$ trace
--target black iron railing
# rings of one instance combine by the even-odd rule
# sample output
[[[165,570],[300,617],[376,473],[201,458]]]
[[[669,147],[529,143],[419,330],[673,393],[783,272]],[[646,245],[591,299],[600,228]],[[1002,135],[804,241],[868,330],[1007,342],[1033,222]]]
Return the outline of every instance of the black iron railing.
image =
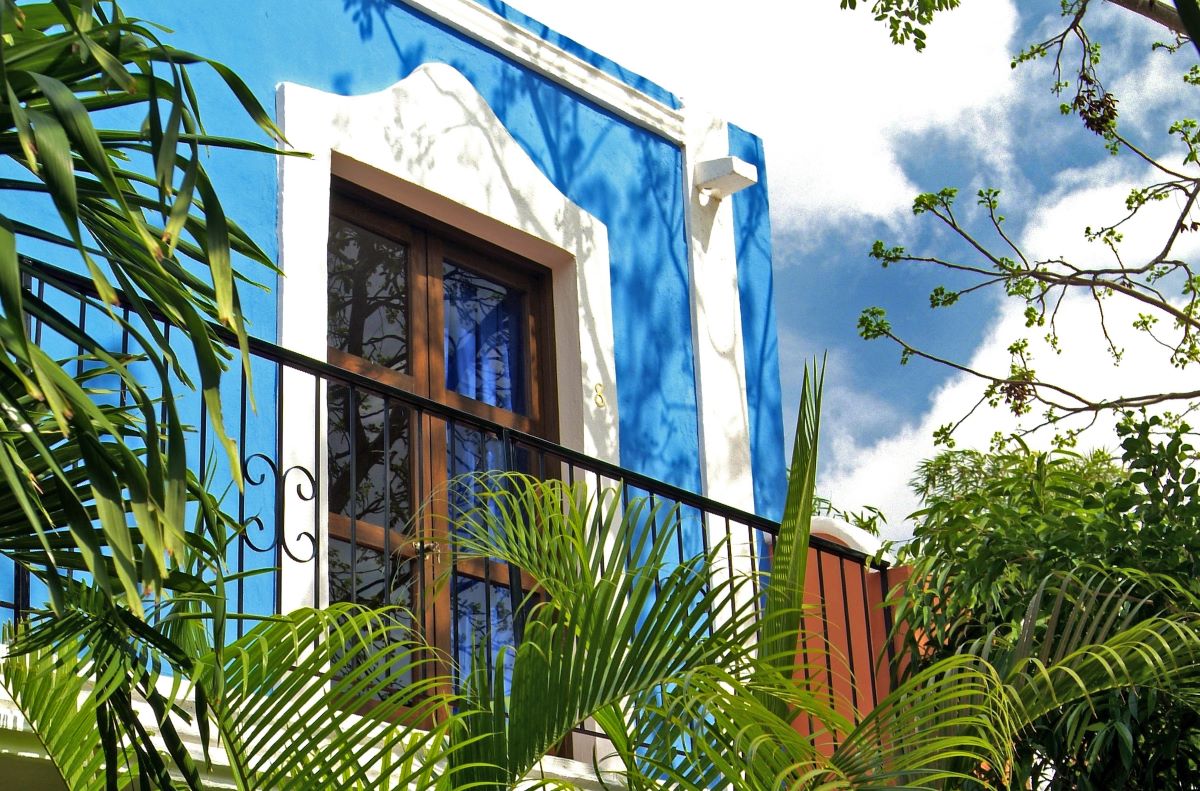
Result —
[[[201,398],[187,390],[175,405],[194,430],[188,461],[211,491],[225,491],[224,507],[246,526],[227,557],[232,572],[264,571],[233,583],[231,590],[238,611],[262,614],[339,600],[405,605],[427,637],[465,665],[477,640],[489,647],[486,656],[520,636],[520,604],[529,581],[519,571],[494,562],[457,563],[419,513],[439,483],[465,472],[509,470],[594,486],[620,486],[624,498],[639,496],[676,508],[669,523],[650,523],[650,529],[672,531],[679,559],[690,557],[724,540],[729,567],[754,572],[767,569],[778,523],[551,442],[262,340],[250,338],[251,377],[231,375],[224,387],[226,422],[242,454],[243,487],[236,487],[222,453],[214,447],[211,419]],[[874,662],[884,645],[890,614],[877,606],[887,586],[887,566],[820,536],[812,538],[809,583],[821,617],[809,620],[821,643],[835,646],[835,657],[824,659],[830,678],[849,672],[849,701],[857,711],[871,708],[885,690]],[[129,337],[95,300],[91,281],[39,262],[22,259],[35,295],[91,333],[109,337],[113,349],[132,354]],[[21,574],[0,575],[0,610],[27,607],[40,591]],[[67,360],[78,352],[48,328],[35,324],[32,335],[53,355]],[[435,592],[433,580],[451,564],[445,595]],[[160,327],[169,341],[170,326]]]

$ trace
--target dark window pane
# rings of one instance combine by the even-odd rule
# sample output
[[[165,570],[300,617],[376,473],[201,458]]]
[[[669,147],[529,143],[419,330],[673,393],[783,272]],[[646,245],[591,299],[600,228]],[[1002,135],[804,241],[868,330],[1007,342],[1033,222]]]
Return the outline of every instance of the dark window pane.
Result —
[[[360,543],[354,546],[347,539],[331,536],[329,544],[329,597],[331,602],[352,602],[375,608],[395,605],[411,610],[413,605],[414,559],[403,557],[400,546],[393,549],[391,564],[384,564],[385,555],[381,549]]]
[[[329,496],[330,512],[397,530],[406,528],[412,514],[411,469],[409,447],[409,410],[401,404],[332,384],[328,391],[328,416]]]
[[[454,597],[455,641],[457,648],[457,662],[460,674],[460,684],[469,676],[475,651],[482,651],[493,663],[501,648],[515,646],[512,599],[508,586],[488,583],[470,576],[455,573],[452,593]],[[506,658],[504,681],[506,694],[511,690],[512,655]]]
[[[409,365],[407,270],[408,246],[331,215],[328,250],[328,343],[331,347],[392,369],[407,372]]]
[[[397,627],[386,636],[375,642],[379,649],[391,641],[411,640],[415,635],[411,616],[414,600],[415,559],[405,559],[398,551],[393,551],[390,563],[385,563],[385,553],[379,549],[361,544],[353,546],[349,541],[331,536],[329,543],[329,602],[351,602],[374,608],[393,606],[404,609],[392,610],[386,617]],[[381,694],[398,689],[413,682],[411,669],[405,665],[412,659],[403,659],[393,672]],[[363,663],[355,661],[352,666],[361,667]]]
[[[443,273],[444,301],[444,341],[446,388],[473,399],[514,412],[528,413],[526,388],[527,364],[523,338],[523,292],[496,282],[446,262]]]

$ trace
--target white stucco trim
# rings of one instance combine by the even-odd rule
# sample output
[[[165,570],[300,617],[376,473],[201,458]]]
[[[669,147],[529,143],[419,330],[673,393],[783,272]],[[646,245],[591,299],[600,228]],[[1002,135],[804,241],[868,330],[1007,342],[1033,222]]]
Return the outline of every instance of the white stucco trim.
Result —
[[[683,115],[680,111],[651,97],[611,75],[496,14],[473,0],[400,0],[406,5],[416,9],[599,105],[636,124],[680,144],[684,139]]]
[[[696,183],[699,163],[728,156],[728,124],[714,117],[692,110],[688,114],[683,176],[691,294],[692,333],[699,431],[700,468],[703,493],[710,498],[752,513],[755,509],[751,460],[747,382],[742,331],[732,202],[701,191]],[[753,574],[756,549],[749,531],[729,530],[723,520],[713,518],[706,526],[711,547],[728,540],[728,550],[719,553],[711,571],[716,580]],[[745,606],[754,594],[747,585],[738,599]]]
[[[21,711],[4,690],[0,690],[0,776],[16,785],[5,785],[11,788],[65,788],[50,764],[49,756]],[[206,787],[223,788],[236,788],[227,751],[218,743],[209,744],[206,753],[196,723],[194,706],[185,693],[170,689],[170,679],[159,679],[159,686],[163,693],[173,698],[178,706],[191,715],[187,721],[175,716],[173,723],[186,749],[199,768]],[[627,788],[624,778],[606,770],[601,778],[590,763],[547,755],[517,788],[528,789],[543,787],[543,781],[560,781],[585,791]],[[136,714],[151,734],[158,730],[157,718],[149,706],[143,703],[134,703]],[[368,746],[362,753],[367,761],[379,755]]]
[[[278,114],[284,132],[294,149],[311,153],[311,158],[285,157],[280,164],[280,264],[284,273],[279,290],[279,338],[282,346],[323,360],[326,353],[327,286],[326,253],[331,176],[336,174],[442,222],[449,223],[551,269],[560,444],[614,464],[619,462],[618,414],[608,240],[605,225],[565,197],[537,167],[466,78],[447,64],[426,64],[390,88],[369,95],[345,97],[286,82],[277,89]],[[284,465],[320,469],[324,451],[296,438],[310,436],[318,406],[312,383],[292,383],[284,376]],[[286,534],[312,529],[314,515],[297,506],[297,525],[284,524]],[[281,603],[292,607],[313,601],[310,570],[307,594]]]
[[[700,433],[701,472],[705,496],[753,513],[754,505],[746,370],[742,332],[732,201],[701,192],[695,185],[697,164],[728,155],[728,125],[723,121],[691,110],[684,156],[689,268],[692,286],[691,299],[693,340]]]

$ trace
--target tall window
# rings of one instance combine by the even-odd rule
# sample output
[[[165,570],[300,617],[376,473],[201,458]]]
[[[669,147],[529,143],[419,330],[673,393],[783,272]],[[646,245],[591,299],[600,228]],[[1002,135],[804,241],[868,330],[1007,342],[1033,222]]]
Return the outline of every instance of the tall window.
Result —
[[[536,265],[374,198],[348,184],[334,184],[328,240],[328,359],[332,364],[497,424],[553,439],[549,273]],[[416,526],[413,516],[432,491],[454,476],[516,466],[520,461],[505,457],[500,437],[468,422],[418,413],[386,392],[331,385],[328,393],[329,565],[330,600],[402,606],[419,615],[427,637],[469,667],[473,646],[483,641],[494,650],[513,640],[513,594],[528,586],[528,580],[511,579],[508,568],[492,562],[456,563],[450,586],[434,600],[431,582],[443,570],[447,512]],[[443,512],[457,506],[442,502]]]

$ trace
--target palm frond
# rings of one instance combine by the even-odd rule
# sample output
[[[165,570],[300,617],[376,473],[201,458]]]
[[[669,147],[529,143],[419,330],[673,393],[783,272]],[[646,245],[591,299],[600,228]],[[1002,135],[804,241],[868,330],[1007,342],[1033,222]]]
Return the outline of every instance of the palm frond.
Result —
[[[451,744],[447,730],[456,722],[455,701],[446,694],[450,680],[436,675],[440,660],[404,625],[407,617],[401,610],[370,610],[344,603],[322,610],[300,610],[260,624],[240,640],[227,647],[220,664],[214,656],[199,660],[193,680],[208,689],[216,676],[222,677],[223,695],[205,702],[240,787],[286,789],[459,788],[457,776],[465,767],[454,760],[461,743]]]
[[[787,668],[794,664],[803,620],[806,574],[816,478],[823,372],[822,368],[814,365],[812,371],[805,369],[783,516],[766,585],[766,609],[760,631],[761,656],[779,672],[787,672]],[[784,701],[760,694],[760,702],[782,720],[790,720]]]
[[[85,0],[60,0],[40,4],[0,3],[0,74],[5,112],[0,114],[0,155],[29,172],[28,180],[4,179],[0,189],[19,191],[18,207],[40,204],[57,212],[61,228],[35,228],[17,216],[0,216],[0,370],[45,411],[61,436],[77,444],[90,488],[90,506],[102,532],[89,531],[77,503],[70,503],[69,523],[84,565],[105,591],[125,593],[128,606],[138,612],[143,586],[160,595],[172,578],[171,558],[182,552],[187,478],[184,428],[173,408],[176,389],[193,385],[160,326],[164,321],[185,331],[216,438],[224,445],[236,482],[240,457],[223,425],[219,384],[231,355],[216,329],[224,326],[235,334],[249,375],[247,343],[230,251],[273,273],[273,263],[225,214],[201,163],[201,145],[252,149],[252,144],[204,135],[187,68],[199,64],[215,70],[240,106],[272,140],[281,141],[278,130],[245,85],[223,65],[174,49],[159,40],[154,26],[124,16],[116,3],[103,5]],[[63,246],[91,279],[99,298],[96,322],[128,333],[132,326],[115,308],[121,288],[121,305],[145,331],[132,336],[133,351],[156,371],[152,388],[136,376],[128,359],[106,353],[103,331],[86,331],[41,302],[23,276],[38,276],[19,255],[24,238]],[[98,407],[94,396],[30,339],[31,319],[112,368],[142,422],[145,443],[130,443]],[[12,446],[0,447],[0,487],[17,500],[33,534],[45,532],[33,486],[20,461],[39,457],[51,475],[64,483],[66,474],[46,442],[35,442],[26,456],[17,456]],[[0,408],[0,432],[15,432],[32,417],[17,393],[8,388]],[[131,128],[97,131],[93,114],[116,107]],[[129,161],[150,161],[146,174],[127,167]],[[54,607],[62,606],[60,588],[50,585]],[[127,528],[131,515],[139,527],[136,543]],[[103,558],[93,539],[100,539],[110,561]]]
[[[493,480],[486,490],[467,484],[479,504],[453,524],[456,552],[521,565],[550,596],[530,610],[522,639],[515,649],[501,653],[490,676],[477,663],[464,692],[467,713],[460,735],[478,739],[475,758],[499,769],[480,773],[479,780],[497,788],[518,781],[537,765],[537,760],[588,717],[624,706],[636,716],[642,702],[664,694],[699,668],[744,668],[751,662],[758,625],[754,617],[753,579],[747,574],[718,578],[709,571],[724,552],[722,545],[691,558],[678,558],[674,534],[661,528],[681,519],[677,505],[622,495],[618,489],[589,493],[580,486],[510,474]],[[510,688],[504,677],[511,667]]]
[[[200,777],[178,728],[177,685],[168,681],[190,670],[190,660],[145,621],[90,585],[70,580],[64,589],[64,609],[52,615],[43,613],[10,634],[6,655],[0,662],[0,682],[13,698],[68,787],[117,789],[131,782],[167,788],[180,780],[185,788],[200,788]]]

